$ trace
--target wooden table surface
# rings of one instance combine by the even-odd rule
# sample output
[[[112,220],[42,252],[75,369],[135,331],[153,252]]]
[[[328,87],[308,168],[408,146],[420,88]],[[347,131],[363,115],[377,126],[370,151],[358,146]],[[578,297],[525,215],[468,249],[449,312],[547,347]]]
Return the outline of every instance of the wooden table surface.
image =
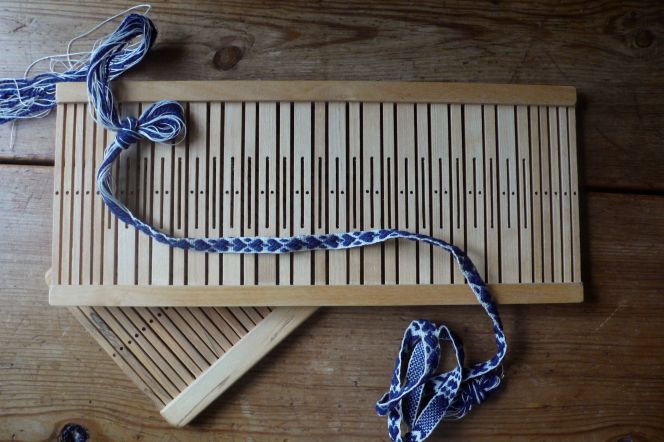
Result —
[[[505,388],[460,422],[444,422],[431,440],[560,439],[660,440],[664,438],[664,141],[664,7],[660,1],[496,1],[488,2],[412,2],[404,4],[285,2],[276,7],[264,2],[154,2],[152,14],[161,35],[147,59],[126,77],[136,79],[265,79],[408,80],[564,84],[579,88],[578,129],[582,183],[583,267],[587,301],[574,305],[505,306],[501,310],[511,348],[505,364]],[[14,149],[9,148],[9,126],[0,129],[0,440],[39,440],[56,438],[67,422],[85,426],[94,440],[386,440],[385,422],[372,411],[376,400],[388,386],[393,360],[405,326],[416,317],[446,321],[464,338],[471,359],[486,357],[492,348],[489,326],[478,306],[419,308],[323,308],[187,428],[170,429],[151,402],[139,391],[66,309],[48,307],[44,273],[49,266],[54,115],[20,124]],[[33,59],[63,51],[69,39],[130,5],[124,2],[43,2],[0,2],[0,76],[18,76]]]

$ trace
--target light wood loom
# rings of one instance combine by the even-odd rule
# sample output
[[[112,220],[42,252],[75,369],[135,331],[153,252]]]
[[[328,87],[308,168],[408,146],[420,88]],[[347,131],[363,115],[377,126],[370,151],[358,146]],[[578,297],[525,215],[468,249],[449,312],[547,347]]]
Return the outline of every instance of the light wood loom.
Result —
[[[500,303],[578,302],[584,297],[581,280],[575,111],[576,91],[571,87],[389,82],[228,82],[126,82],[116,86],[124,112],[136,115],[151,102],[166,98],[180,100],[186,107],[188,134],[183,143],[173,147],[144,142],[126,151],[114,172],[119,197],[144,220],[175,236],[279,236],[395,227],[444,239],[467,251]],[[50,303],[67,306],[173,424],[184,425],[321,305],[414,305],[475,303],[473,296],[446,252],[403,240],[349,251],[319,251],[276,256],[216,255],[171,249],[116,221],[96,195],[94,175],[104,149],[114,135],[95,125],[87,111],[87,95],[83,84],[59,84]]]

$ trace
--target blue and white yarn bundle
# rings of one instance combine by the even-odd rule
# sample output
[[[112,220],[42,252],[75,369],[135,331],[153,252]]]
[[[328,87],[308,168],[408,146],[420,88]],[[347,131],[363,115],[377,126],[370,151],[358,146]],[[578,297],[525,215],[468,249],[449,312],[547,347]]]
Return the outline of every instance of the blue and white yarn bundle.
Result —
[[[492,322],[497,351],[491,359],[468,367],[464,367],[464,354],[461,341],[445,326],[422,320],[413,321],[405,331],[389,390],[377,403],[376,410],[380,416],[387,416],[389,438],[394,441],[421,441],[427,438],[442,420],[461,418],[499,387],[502,378],[501,365],[507,347],[499,315],[485,284],[472,262],[462,250],[439,239],[406,231],[385,229],[288,237],[182,238],[168,236],[134,216],[114,195],[111,172],[113,163],[123,151],[139,140],[146,139],[160,143],[168,142],[182,135],[185,125],[182,107],[175,101],[161,101],[152,105],[139,117],[120,117],[109,82],[142,60],[153,44],[157,33],[151,21],[141,13],[127,15],[117,29],[93,51],[88,63],[63,73],[45,73],[29,79],[0,79],[0,123],[31,117],[55,106],[55,83],[86,80],[92,109],[97,123],[117,132],[116,138],[108,147],[97,173],[97,181],[102,199],[115,216],[156,240],[169,246],[211,253],[288,253],[309,250],[334,250],[365,246],[399,238],[424,242],[443,249],[452,254],[472,291]],[[448,372],[437,373],[441,357],[441,344],[447,341],[451,343],[456,359],[456,367]]]

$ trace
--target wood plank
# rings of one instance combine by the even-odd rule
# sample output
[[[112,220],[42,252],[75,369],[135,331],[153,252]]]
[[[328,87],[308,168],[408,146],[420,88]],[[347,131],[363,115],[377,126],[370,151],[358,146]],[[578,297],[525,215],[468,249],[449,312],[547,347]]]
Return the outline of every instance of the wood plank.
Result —
[[[517,155],[516,172],[518,179],[518,208],[519,230],[519,248],[520,258],[519,281],[527,283],[533,282],[533,248],[532,244],[533,240],[532,221],[532,199],[531,190],[532,184],[531,177],[532,173],[531,158],[531,137],[529,121],[528,106],[516,106],[517,142]]]
[[[363,227],[363,179],[371,180],[370,174],[364,175],[362,170],[363,162],[361,138],[362,134],[362,104],[357,102],[347,103],[346,109],[347,119],[347,149],[345,185],[346,207],[346,231],[360,231]],[[363,258],[365,249],[355,249],[347,250],[347,284],[356,285],[363,282]],[[377,263],[381,262],[379,257]],[[343,175],[339,178],[344,179]]]
[[[449,109],[450,115],[450,158],[449,162],[450,172],[450,188],[449,192],[451,207],[451,243],[465,250],[466,248],[466,228],[464,163],[464,128],[462,116],[462,106],[457,104],[451,104]],[[457,266],[453,262],[452,275],[452,283],[459,284],[464,284],[464,278]]]
[[[257,181],[256,190],[258,203],[256,207],[257,217],[256,234],[260,236],[275,237],[278,231],[277,226],[278,209],[277,202],[277,179],[276,181],[278,162],[277,147],[279,143],[278,132],[279,123],[277,115],[277,102],[264,102],[258,104],[258,144],[256,153],[257,175]],[[262,285],[273,285],[277,283],[277,257],[273,255],[257,256],[257,284]]]
[[[542,204],[543,199],[542,188],[542,176],[541,163],[539,113],[539,108],[535,106],[531,106],[529,114],[530,134],[530,148],[532,179],[532,218],[533,240],[533,282],[544,282],[544,244],[542,220],[543,211]]]
[[[486,260],[487,264],[486,275],[487,283],[496,283],[501,281],[500,254],[500,226],[499,197],[499,167],[497,129],[497,117],[496,106],[484,106],[484,129],[485,151],[485,185],[487,194],[486,203],[486,237],[487,253]]]
[[[313,119],[313,106],[307,103],[294,103],[294,131],[293,135],[294,151],[294,175],[301,179],[294,181],[293,222],[293,233],[298,235],[314,233],[313,191],[314,187],[314,156],[309,148],[313,135],[311,123]],[[297,285],[312,283],[313,261],[313,252],[310,253],[298,253],[293,255],[293,268],[302,270],[293,272],[293,283]]]
[[[55,138],[60,141],[55,143],[55,156],[60,159],[59,166],[54,168],[53,177],[54,198],[52,216],[53,233],[51,243],[52,244],[51,261],[55,265],[52,268],[53,282],[62,283],[62,254],[63,204],[64,196],[63,192],[64,186],[65,146],[66,138],[65,136],[68,105],[60,104],[57,107],[57,117]]]
[[[328,205],[324,203],[324,197],[329,191],[329,185],[327,169],[327,162],[329,158],[327,154],[327,140],[328,108],[327,103],[315,102],[313,106],[312,128],[313,158],[313,182],[312,186],[313,208],[313,234],[324,234],[329,232],[329,220]],[[328,280],[327,267],[328,251],[312,251],[313,269],[312,282],[316,285],[326,285]]]
[[[450,142],[449,119],[449,109],[448,105],[431,104],[431,131],[432,161],[433,170],[432,175],[434,189],[432,193],[434,197],[432,207],[433,217],[433,226],[432,235],[437,238],[441,238],[447,241],[451,241],[452,224],[450,190],[451,175],[450,168]],[[438,248],[433,248],[433,283],[452,283],[452,259],[448,253]]]
[[[223,141],[224,131],[225,103],[212,102],[208,105],[207,116],[209,123],[209,132],[207,138],[207,180],[208,184],[207,199],[207,224],[206,237],[222,237],[222,224],[224,209],[229,210],[223,206],[223,185],[222,172],[224,146]],[[211,285],[219,285],[222,280],[222,259],[220,254],[208,254],[207,259],[208,266],[207,277],[207,283]]]
[[[0,439],[10,439],[13,432],[28,440],[43,440],[60,431],[64,421],[86,426],[93,439],[141,437],[146,441],[168,438],[234,437],[259,439],[267,435],[291,439],[364,440],[385,437],[385,421],[375,416],[372,404],[387,386],[404,327],[411,318],[422,317],[445,322],[463,337],[469,360],[479,360],[493,351],[484,314],[479,307],[329,308],[298,329],[251,372],[251,382],[238,384],[224,394],[224,400],[213,403],[196,424],[178,430],[169,427],[149,400],[118,367],[83,330],[67,309],[48,308],[42,275],[50,263],[42,245],[49,243],[52,195],[43,191],[52,185],[52,169],[44,167],[1,166],[0,176],[6,191],[0,194],[0,227],[6,240],[0,246],[0,312],[0,337],[5,348],[0,356],[0,381],[6,401],[0,401]],[[618,438],[627,435],[656,439],[664,430],[664,395],[661,382],[650,374],[662,364],[659,358],[664,339],[661,265],[664,253],[660,239],[664,233],[664,203],[659,196],[592,193],[584,195],[584,215],[581,220],[587,234],[584,253],[588,260],[588,295],[584,304],[568,305],[503,306],[500,310],[512,350],[504,368],[510,384],[461,422],[441,424],[436,435],[456,439],[494,440],[497,434],[550,439]],[[346,346],[348,334],[353,335],[353,350]],[[343,399],[329,401],[339,391]],[[626,362],[615,365],[616,356]]]
[[[240,235],[245,236],[256,236],[258,218],[257,211],[258,193],[257,189],[258,181],[258,173],[257,144],[258,130],[257,125],[258,103],[254,102],[245,102],[243,106],[243,150],[241,158],[241,202],[243,210]],[[245,255],[240,257],[242,265],[240,283],[244,285],[254,285],[258,282],[257,269],[258,256]]]
[[[136,247],[138,232],[128,224],[120,222],[117,227],[117,284],[135,284],[137,280],[137,262]],[[124,150],[118,159],[119,173],[114,177],[117,181],[118,188],[117,193],[118,198],[133,212],[137,206],[136,201],[137,181],[139,174],[138,148]],[[139,103],[129,103],[122,106],[122,116],[135,116],[140,114]]]
[[[293,134],[294,126],[293,103],[282,101],[279,105],[279,140],[279,156],[275,165],[277,193],[277,204],[278,210],[275,221],[276,225],[275,236],[293,236],[293,232],[295,219],[293,213],[295,196],[293,192],[293,185],[298,176],[294,174],[293,166],[294,162],[293,153]],[[285,253],[277,258],[279,271],[277,280],[279,284],[292,284],[294,270],[292,266],[293,256]]]
[[[394,157],[395,163],[394,174],[396,183],[395,190],[396,197],[394,209],[396,213],[396,229],[410,231],[415,229],[416,215],[413,197],[415,190],[415,154],[416,150],[415,139],[415,128],[414,105],[398,103],[396,107],[395,122],[395,152]],[[396,278],[397,284],[415,284],[417,275],[416,260],[416,245],[413,241],[398,240],[396,244],[397,261]]]
[[[383,103],[381,107],[382,115],[382,139],[383,173],[385,174],[383,180],[383,205],[382,209],[383,215],[383,228],[393,229],[397,227],[397,213],[396,204],[398,191],[397,190],[397,182],[396,165],[398,160],[395,154],[395,147],[396,143],[395,134],[395,121],[396,105],[393,103]],[[382,245],[383,251],[383,284],[396,284],[397,280],[395,276],[397,271],[397,245],[395,241]]]
[[[272,286],[259,288],[254,285],[231,287],[200,286],[196,287],[164,286],[52,286],[49,292],[50,305],[65,306],[87,305],[98,306],[159,306],[167,304],[174,306],[259,306],[267,304],[275,306],[342,306],[455,305],[474,304],[476,300],[469,288],[463,283],[448,285],[361,285],[349,290],[346,285],[296,286]],[[506,304],[551,303],[583,302],[583,285],[579,283],[522,284],[516,283],[489,284],[489,289],[498,301]],[[262,316],[253,316],[254,323],[260,322]],[[404,289],[412,296],[403,297]],[[201,325],[209,325],[207,320],[203,319]]]
[[[515,283],[519,281],[519,271],[520,265],[519,244],[518,195],[516,156],[516,133],[515,108],[511,106],[497,106],[497,126],[498,142],[497,171],[498,175],[500,239],[500,281],[506,283]]]
[[[430,174],[431,164],[429,135],[430,131],[429,122],[429,110],[430,104],[417,104],[415,109],[416,141],[416,154],[414,159],[415,175],[415,193],[413,199],[416,215],[414,220],[415,232],[431,236],[431,185]],[[418,273],[416,277],[417,283],[424,284],[432,283],[432,245],[416,243]]]
[[[553,270],[553,282],[563,281],[563,272],[562,219],[561,189],[560,152],[560,136],[558,122],[558,107],[548,107],[549,129],[549,158],[551,186],[550,190],[551,206],[552,236]]]
[[[347,171],[347,141],[346,134],[348,122],[346,111],[346,103],[333,102],[327,104],[326,136],[327,173],[326,171],[328,194],[322,199],[327,201],[327,229],[318,233],[342,232],[347,231],[346,183]],[[346,284],[348,275],[347,260],[348,251],[327,252],[327,283],[334,285]]]
[[[485,276],[486,262],[485,239],[485,213],[484,170],[483,117],[481,105],[466,105],[464,109],[464,138],[465,190],[464,194],[465,204],[465,217],[466,243],[465,250],[483,277]]]
[[[208,187],[207,164],[209,125],[207,103],[189,103],[188,121],[196,122],[188,126],[186,143],[187,149],[187,177],[185,181],[187,185],[186,196],[186,203],[184,207],[186,219],[186,236],[194,238],[207,238],[208,195]],[[186,284],[199,285],[206,285],[207,275],[207,261],[208,255],[204,253],[186,252]],[[158,146],[163,149],[167,146]]]
[[[242,103],[225,103],[224,124],[224,144],[222,169],[230,172],[223,175],[223,219],[220,235],[233,237],[240,236],[242,231],[242,223],[243,205],[240,193],[243,189],[242,183],[244,179],[242,144],[244,123],[243,119],[244,113]],[[242,255],[226,254],[222,256],[222,267],[223,271],[222,282],[226,285],[240,285],[243,271],[243,260]]]
[[[490,103],[495,104],[517,104],[572,105],[576,104],[576,89],[569,86],[560,86],[466,83],[366,81],[235,81],[220,82],[178,81],[160,82],[156,81],[132,82],[118,82],[114,90],[118,101],[153,101],[168,99],[193,102],[222,101],[310,101],[317,100],[329,102],[359,101],[370,102],[389,101],[403,103],[432,102],[474,104]],[[87,102],[88,98],[85,83],[58,83],[56,93],[56,102]]]
[[[383,227],[384,217],[383,202],[385,195],[383,188],[384,180],[381,153],[381,105],[374,103],[361,104],[362,120],[362,182],[364,189],[362,219],[362,229],[372,229]],[[365,284],[380,284],[382,279],[382,263],[384,258],[382,252],[382,246],[378,245],[363,248],[363,276]]]

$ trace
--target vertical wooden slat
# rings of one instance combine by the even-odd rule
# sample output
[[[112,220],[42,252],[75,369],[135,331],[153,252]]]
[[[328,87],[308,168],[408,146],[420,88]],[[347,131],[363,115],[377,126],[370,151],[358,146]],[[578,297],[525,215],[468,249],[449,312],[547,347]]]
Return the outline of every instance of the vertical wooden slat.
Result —
[[[125,285],[134,285],[136,282],[136,268],[137,264],[136,253],[137,231],[131,226],[125,223],[121,223],[118,227],[118,273],[117,271],[118,284]],[[119,199],[122,200],[130,211],[135,212],[136,206],[136,187],[138,176],[139,163],[138,146],[133,145],[121,153],[118,161],[120,169],[120,173],[118,176],[120,192]],[[123,114],[135,117],[140,114],[140,109],[137,103],[123,105]]]
[[[415,195],[414,202],[416,210],[416,232],[431,236],[431,219],[430,212],[431,208],[430,165],[429,114],[428,105],[424,103],[420,103],[416,105],[416,136],[417,142],[415,160],[416,177],[415,186],[416,190]],[[416,246],[418,251],[419,271],[417,282],[421,284],[429,284],[432,280],[431,262],[432,250],[432,246],[428,244],[418,243]]]
[[[55,149],[54,156],[55,160],[54,177],[53,223],[52,248],[52,283],[57,284],[62,284],[61,273],[61,256],[63,224],[62,222],[64,194],[63,189],[63,170],[67,160],[65,147],[66,137],[66,124],[68,105],[64,104],[57,104]]]
[[[500,231],[499,196],[499,183],[498,176],[499,168],[498,160],[497,131],[496,122],[497,118],[495,105],[485,105],[483,110],[484,122],[485,167],[486,219],[486,251],[487,255],[486,260],[487,264],[486,279],[487,283],[500,283]]]
[[[432,236],[451,242],[451,232],[452,226],[450,192],[450,156],[449,107],[444,104],[431,104],[430,108],[431,140],[432,180],[433,193],[432,212],[433,217],[432,226]],[[451,257],[447,252],[435,246],[433,250],[433,284],[448,284],[452,281],[451,270],[452,266]]]
[[[553,235],[552,239],[553,263],[553,282],[562,282],[563,278],[562,269],[562,258],[563,248],[562,239],[561,208],[560,161],[560,145],[559,138],[558,109],[555,107],[549,107],[549,123],[550,157],[551,183],[550,193],[552,205],[551,217],[552,221],[552,231]]]
[[[465,157],[465,167],[464,172],[465,176],[466,224],[466,252],[478,269],[481,275],[485,277],[486,262],[485,241],[485,213],[484,170],[483,121],[482,109],[481,105],[465,105],[464,110],[464,123],[465,143],[464,147]]]
[[[82,281],[81,275],[83,220],[83,192],[84,182],[86,127],[85,123],[86,117],[86,104],[80,104],[76,106],[76,122],[73,169],[72,206],[71,237],[70,246],[71,250],[70,261],[70,275],[71,283],[75,285],[80,285]]]
[[[530,144],[531,162],[532,182],[532,225],[533,277],[533,282],[538,283],[543,282],[543,258],[542,215],[542,189],[541,164],[539,107],[533,105],[530,109]]]
[[[94,243],[94,233],[95,229],[94,218],[94,171],[95,169],[94,162],[96,144],[95,143],[95,124],[90,114],[86,111],[85,116],[85,134],[83,150],[82,184],[80,194],[82,202],[81,237],[81,267],[80,284],[87,285],[92,283],[93,276],[92,271],[92,263],[94,251],[94,247],[100,245]]]
[[[384,214],[383,207],[383,200],[387,198],[383,183],[381,149],[381,140],[380,103],[367,103],[362,105],[362,143],[363,165],[362,169],[363,179],[363,219],[362,230],[381,228]],[[363,255],[363,264],[364,284],[381,284],[382,262],[382,245],[375,245],[364,248]]]
[[[293,225],[294,221],[291,217],[293,208],[292,204],[294,196],[292,184],[291,180],[297,178],[292,173],[292,141],[291,124],[293,116],[292,113],[292,103],[282,101],[279,105],[279,156],[275,165],[279,179],[277,181],[277,193],[279,210],[276,214],[276,218],[277,235],[282,237],[293,235]],[[291,263],[293,259],[293,254],[282,254],[278,256],[279,268],[278,282],[282,285],[287,285],[291,284],[292,275],[291,270]]]
[[[67,111],[68,117],[66,121],[64,148],[63,185],[62,193],[63,193],[62,215],[61,264],[61,283],[65,285],[72,284],[71,271],[71,261],[73,241],[72,240],[72,221],[74,198],[74,169],[77,115],[77,108],[83,105],[70,104]]]
[[[258,113],[258,148],[257,146],[258,182],[256,188],[258,192],[258,202],[257,209],[258,213],[256,231],[259,236],[272,237],[277,235],[277,184],[276,177],[278,164],[277,149],[277,131],[279,122],[277,120],[277,104],[273,102],[260,102]],[[258,284],[265,285],[275,285],[277,280],[276,264],[278,258],[274,255],[258,255],[258,263],[257,276]]]
[[[355,231],[362,229],[362,204],[363,200],[362,189],[363,178],[369,181],[370,175],[363,177],[362,168],[361,135],[361,119],[360,102],[347,103],[347,146],[348,156],[346,162],[347,174],[340,176],[340,180],[346,179],[346,208],[346,230]],[[357,247],[347,251],[348,260],[347,271],[347,280],[349,284],[354,285],[360,284],[361,278],[362,263],[361,258],[364,251]]]
[[[221,170],[222,161],[223,125],[223,104],[219,102],[214,102],[209,104],[207,111],[209,123],[207,174],[208,178],[207,201],[208,210],[207,223],[207,236],[211,238],[217,238],[222,236],[221,228],[222,222],[222,209],[223,193],[222,180],[226,172]],[[217,253],[210,253],[207,258],[208,260],[207,283],[210,285],[219,285],[221,282],[221,255]]]
[[[414,104],[397,103],[396,108],[396,155],[397,163],[396,172],[397,184],[397,228],[414,232],[417,221],[414,202],[416,175],[415,170],[415,155],[416,151],[415,138],[415,131]],[[398,249],[398,283],[403,284],[415,284],[417,279],[416,254],[416,244],[411,241],[399,240]]]
[[[92,275],[91,283],[96,285],[102,283],[102,272],[104,256],[104,233],[106,228],[105,219],[105,206],[100,196],[96,181],[96,174],[97,168],[103,159],[104,151],[106,147],[105,133],[103,128],[93,123],[91,127],[94,134],[94,152],[91,161],[91,168],[90,172],[92,187],[91,195],[92,193],[91,205],[93,214],[92,223],[93,221],[92,258],[92,267],[91,271]]]
[[[499,186],[501,253],[501,283],[518,283],[519,277],[519,244],[518,195],[516,159],[516,134],[515,107],[501,105],[497,107],[498,121],[499,171]]]
[[[188,141],[188,198],[186,207],[187,225],[187,236],[193,238],[203,238],[207,236],[206,228],[207,220],[207,134],[208,130],[207,123],[207,103],[190,103],[189,108],[189,119],[191,123],[187,133]],[[187,285],[204,285],[206,281],[206,262],[207,254],[198,252],[190,249],[187,253]]]
[[[246,102],[244,109],[244,163],[242,173],[242,191],[243,211],[242,236],[256,236],[258,219],[257,212],[258,211],[257,204],[258,162],[256,148],[256,139],[258,134],[257,121],[257,108],[258,106],[256,102]],[[256,267],[257,255],[245,255],[243,258],[243,267],[242,271],[244,276],[243,285],[255,285],[257,281]]]
[[[347,124],[345,103],[332,102],[328,104],[328,127],[327,131],[328,143],[327,177],[329,193],[327,193],[328,221],[328,227],[327,232],[343,232],[347,230],[346,222],[347,218],[346,207],[346,132]],[[334,285],[346,284],[347,274],[347,263],[346,259],[347,251],[341,250],[339,251],[330,251],[328,255],[328,266],[329,284]]]
[[[317,102],[314,104],[313,129],[313,149],[314,153],[313,176],[314,181],[313,188],[313,198],[314,204],[313,208],[314,234],[323,234],[329,232],[329,218],[327,201],[329,189],[327,169],[327,104],[322,102]],[[327,283],[327,251],[313,251],[314,267],[314,279],[313,283],[316,285],[322,285]]]
[[[188,177],[189,173],[188,154],[191,134],[186,139],[174,148],[173,166],[173,172],[172,176],[173,184],[173,196],[172,205],[173,220],[172,231],[174,236],[179,237],[184,237],[188,236],[188,221],[187,217],[188,197]],[[188,260],[187,252],[178,248],[171,249],[172,273],[171,279],[173,285],[184,285],[186,281],[187,258]],[[186,104],[187,119],[189,116],[189,105]]]
[[[383,228],[393,229],[397,227],[397,212],[396,208],[397,196],[397,187],[396,164],[397,158],[395,154],[395,103],[382,103],[382,129],[383,177],[383,181],[382,192],[384,197],[382,210],[383,214]],[[394,241],[389,241],[383,245],[383,284],[397,284],[397,243]]]
[[[568,111],[566,107],[558,107],[558,119],[560,150],[560,194],[562,210],[561,215],[562,239],[561,243],[562,247],[562,278],[561,282],[572,282],[572,258],[573,254],[571,202],[571,194],[570,189],[571,185],[569,151],[568,124]]]
[[[577,152],[576,131],[576,117],[575,108],[570,107],[568,114],[569,124],[568,124],[570,156],[570,161],[569,165],[570,171],[570,190],[572,199],[571,204],[572,242],[573,240],[572,253],[573,267],[572,282],[581,282],[580,234],[579,217],[579,197]]]
[[[450,106],[450,129],[451,137],[450,142],[451,154],[450,161],[451,179],[450,196],[452,207],[452,231],[451,240],[454,245],[464,250],[466,249],[465,234],[465,225],[466,215],[465,211],[464,172],[464,157],[463,134],[464,129],[463,116],[463,106],[455,103]],[[452,271],[453,283],[458,284],[464,284],[464,277],[455,263]]]
[[[314,173],[312,169],[311,153],[313,149],[311,145],[312,137],[312,107],[310,103],[294,103],[293,164],[294,169],[293,176],[293,234],[298,235],[310,234],[314,232],[312,205]],[[293,254],[293,285],[309,285],[312,281],[312,253],[307,252]]]
[[[103,249],[102,284],[117,284],[117,238],[118,222],[116,217],[111,214],[107,207],[103,205],[102,213],[103,235]],[[111,168],[114,180],[113,189],[117,196],[119,189],[119,177],[118,173],[119,169],[119,164]],[[103,137],[106,142],[110,142],[113,138],[113,133],[103,129]]]
[[[517,106],[517,135],[518,157],[517,161],[518,191],[519,196],[518,203],[519,212],[520,242],[520,282],[527,283],[533,282],[532,230],[531,191],[530,143],[528,106]]]
[[[153,190],[152,186],[153,182],[153,167],[152,154],[154,149],[165,150],[171,150],[170,146],[162,144],[155,145],[148,140],[143,140],[135,147],[138,149],[137,162],[137,168],[138,184],[136,190],[138,192],[137,199],[136,215],[143,220],[151,220],[152,200]],[[150,284],[151,278],[151,264],[150,260],[152,244],[152,239],[147,235],[142,233],[138,233],[137,238],[137,281],[139,285],[146,285]],[[142,107],[144,109],[151,105],[143,102]]]
[[[154,227],[168,235],[172,235],[174,231],[173,227],[178,215],[177,207],[174,203],[177,193],[173,190],[173,186],[177,181],[177,171],[174,167],[175,150],[184,150],[184,145],[180,144],[176,147],[169,145],[155,145],[152,160],[152,170],[151,174],[152,182],[150,199],[151,203],[150,218]],[[172,249],[166,245],[153,240],[151,256],[151,274],[152,284],[159,285],[168,285],[171,281],[172,264],[171,259]]]
[[[551,182],[550,159],[549,134],[550,131],[548,113],[548,108],[544,106],[539,107],[540,160],[542,211],[542,232],[543,276],[542,281],[546,283],[553,282],[552,225],[551,215],[552,211],[551,202]]]
[[[242,232],[242,224],[243,206],[242,197],[244,177],[242,149],[243,131],[243,103],[232,102],[225,104],[224,121],[224,140],[223,163],[220,168],[223,172],[221,178],[223,182],[223,220],[220,233],[222,237],[239,237]],[[242,255],[236,254],[222,254],[223,285],[240,285],[242,270]]]

